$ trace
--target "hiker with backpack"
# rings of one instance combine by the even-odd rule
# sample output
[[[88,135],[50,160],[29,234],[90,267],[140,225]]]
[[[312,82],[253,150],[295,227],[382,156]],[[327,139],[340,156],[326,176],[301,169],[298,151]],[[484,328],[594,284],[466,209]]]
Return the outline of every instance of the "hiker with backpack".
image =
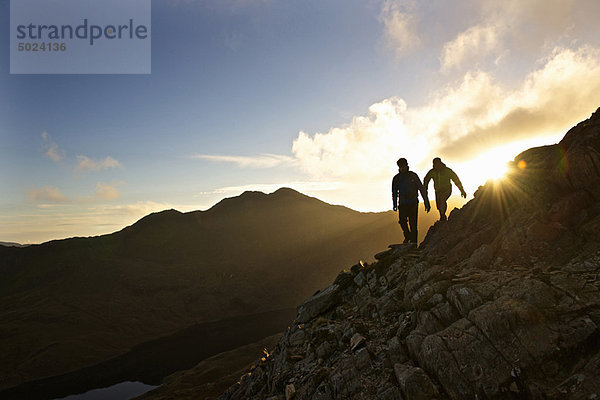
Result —
[[[409,171],[408,161],[404,158],[400,158],[397,162],[399,173],[393,177],[392,185],[393,210],[398,212],[399,218],[399,222],[404,234],[404,243],[412,243],[417,244],[418,236],[417,226],[418,214],[418,192],[420,192],[424,202],[426,212],[430,212],[430,205],[426,190],[418,176],[415,172]]]
[[[438,156],[432,160],[433,168],[425,175],[424,182],[425,189],[427,192],[430,180],[433,180],[434,185],[436,205],[440,215],[440,221],[446,221],[447,201],[451,194],[452,190],[452,185],[451,180],[455,184],[460,191],[463,198],[466,198],[466,193],[459,178],[455,172],[444,164]]]

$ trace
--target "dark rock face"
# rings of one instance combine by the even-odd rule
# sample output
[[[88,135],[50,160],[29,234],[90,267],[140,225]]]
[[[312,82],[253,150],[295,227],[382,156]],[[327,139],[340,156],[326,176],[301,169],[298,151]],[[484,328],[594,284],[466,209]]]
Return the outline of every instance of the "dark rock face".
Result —
[[[516,157],[509,176],[501,182],[489,182],[478,190],[474,199],[462,208],[451,213],[448,221],[432,227],[420,249],[396,245],[376,256],[377,262],[371,265],[361,264],[341,273],[335,284],[305,302],[299,309],[298,317],[288,328],[274,352],[259,362],[219,399],[429,399],[436,398],[467,399],[504,398],[559,399],[565,398],[592,399],[600,397],[600,205],[600,110],[590,118],[571,129],[559,144],[528,150]]]

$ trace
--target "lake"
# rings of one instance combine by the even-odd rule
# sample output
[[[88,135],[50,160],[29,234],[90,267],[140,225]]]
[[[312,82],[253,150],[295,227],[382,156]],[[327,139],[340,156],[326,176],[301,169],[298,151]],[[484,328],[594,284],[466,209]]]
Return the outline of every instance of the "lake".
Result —
[[[115,400],[128,400],[132,398],[143,394],[157,387],[157,386],[148,385],[140,382],[123,382],[109,387],[91,390],[85,393],[72,395],[54,400],[104,400],[108,399]]]

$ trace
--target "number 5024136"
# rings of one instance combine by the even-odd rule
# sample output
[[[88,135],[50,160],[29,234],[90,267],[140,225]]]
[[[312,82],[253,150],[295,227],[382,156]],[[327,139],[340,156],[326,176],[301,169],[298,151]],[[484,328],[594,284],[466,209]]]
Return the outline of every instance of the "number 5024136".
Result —
[[[50,42],[46,43],[45,42],[39,43],[35,42],[31,43],[27,42],[18,42],[18,51],[28,51],[35,52],[42,51],[51,52],[66,51],[67,47],[66,48],[66,43],[58,43],[54,42],[54,43]]]

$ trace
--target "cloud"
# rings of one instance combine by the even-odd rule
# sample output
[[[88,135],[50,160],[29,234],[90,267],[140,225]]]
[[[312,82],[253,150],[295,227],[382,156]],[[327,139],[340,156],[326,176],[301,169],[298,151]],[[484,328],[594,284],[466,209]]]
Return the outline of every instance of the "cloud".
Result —
[[[64,203],[67,203],[71,201],[68,197],[61,193],[60,189],[56,187],[50,186],[44,186],[46,187],[30,189],[27,193],[28,197],[32,200],[36,202]]]
[[[534,138],[553,140],[577,122],[589,116],[600,104],[600,50],[587,46],[583,46],[576,50],[557,48],[546,58],[540,61],[541,67],[528,74],[515,88],[507,89],[487,72],[477,71],[467,73],[458,84],[445,87],[434,94],[426,105],[410,108],[401,98],[389,98],[370,106],[368,115],[354,117],[349,124],[334,128],[325,133],[309,134],[301,131],[293,142],[292,151],[302,169],[311,176],[320,180],[338,180],[343,182],[374,181],[388,179],[396,170],[395,162],[398,157],[405,156],[413,169],[427,169],[433,156],[440,156],[454,162],[463,162],[473,159],[495,147]]]
[[[55,162],[57,162],[64,158],[64,151],[59,150],[58,146],[55,142],[51,141],[50,136],[46,131],[43,131],[41,135],[44,142],[43,149],[44,147],[46,157],[50,159]]]
[[[94,194],[86,197],[79,197],[72,199],[64,195],[59,188],[52,186],[47,186],[40,188],[35,188],[26,192],[30,200],[39,203],[51,203],[49,204],[39,204],[37,208],[50,208],[57,204],[64,204],[68,203],[75,204],[84,204],[105,201],[113,201],[120,198],[120,193],[117,187],[118,184],[111,184],[100,182],[98,182],[95,187]]]
[[[502,101],[494,101],[496,112],[478,121],[465,129],[452,140],[446,141],[440,150],[449,156],[457,158],[463,153],[472,153],[486,147],[501,145],[508,140],[516,141],[552,133],[562,132],[578,121],[585,118],[600,105],[600,50],[584,46],[577,50],[556,49],[542,68],[528,75],[520,88],[511,92],[501,90],[500,87],[491,85],[489,90],[495,90],[501,97]],[[487,103],[489,108],[493,107],[490,96],[480,98],[483,104]]]
[[[78,155],[77,158],[78,162],[74,172],[95,171],[112,168],[121,167],[120,162],[113,158],[108,156],[103,160],[94,160],[82,155]]]
[[[457,34],[443,45],[440,60],[441,68],[443,72],[479,64],[491,60],[497,61],[510,52],[515,60],[534,54],[539,55],[539,51],[561,45],[567,45],[574,39],[579,37],[582,32],[579,27],[586,24],[595,23],[598,7],[596,0],[506,0],[500,2],[496,0],[475,0],[468,2],[474,14],[473,23]],[[583,9],[589,11],[585,13],[578,12]]]
[[[214,162],[223,162],[236,164],[240,167],[249,168],[271,168],[278,167],[282,165],[290,165],[295,163],[295,159],[289,156],[272,154],[263,154],[258,156],[242,156],[220,155],[196,155],[192,158],[202,159]]]
[[[339,189],[343,184],[339,182],[300,181],[295,182],[274,183],[260,184],[251,184],[235,186],[222,187],[209,192],[200,193],[203,195],[214,194],[219,194],[234,195],[242,193],[246,191],[260,191],[266,193],[271,193],[283,187],[291,188],[303,193],[312,192],[330,191]]]
[[[120,193],[118,189],[117,189],[115,185],[111,185],[106,183],[98,182],[96,186],[95,198],[99,200],[112,201],[117,199],[120,197]]]
[[[484,57],[499,47],[499,37],[498,28],[490,25],[486,26],[476,25],[461,33],[453,40],[446,43],[443,47],[442,54],[440,59],[442,71],[447,71],[455,67],[460,66],[468,60]]]
[[[384,37],[389,47],[393,49],[398,57],[399,57],[419,47],[421,43],[418,33],[418,26],[419,20],[417,16],[414,12],[414,4],[412,0],[385,0],[382,4],[379,20],[383,24],[384,30]]]
[[[427,144],[417,135],[411,135],[407,128],[404,116],[408,105],[400,98],[391,98],[369,106],[369,115],[354,117],[350,124],[340,127],[333,128],[326,133],[318,133],[312,136],[302,131],[293,142],[292,151],[298,160],[300,167],[314,177],[321,179],[342,179],[346,181],[355,181],[373,178],[381,178],[390,174],[390,167],[404,148],[423,149]]]

